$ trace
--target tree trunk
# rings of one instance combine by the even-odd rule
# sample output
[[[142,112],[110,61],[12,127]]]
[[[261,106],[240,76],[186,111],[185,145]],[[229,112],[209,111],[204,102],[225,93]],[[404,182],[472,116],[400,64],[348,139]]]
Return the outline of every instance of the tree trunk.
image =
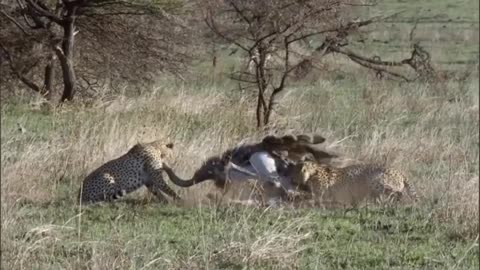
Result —
[[[269,123],[269,107],[265,100],[265,94],[267,90],[269,83],[267,79],[266,65],[267,51],[261,46],[259,46],[258,53],[258,63],[256,63],[256,79],[258,86],[259,93],[257,107],[257,127],[261,128]]]
[[[264,94],[267,87],[268,86],[265,79],[265,74],[263,68],[262,68],[256,64],[256,78],[258,90],[257,106],[256,111],[257,124],[257,128],[261,128],[263,127],[265,123],[265,119],[266,105]]]
[[[265,111],[265,117],[264,121],[266,126],[268,124],[273,110],[276,103],[275,102],[277,94],[281,92],[282,91],[284,87],[282,86],[279,87],[274,89],[269,99],[268,105],[266,106]]]
[[[75,92],[76,77],[75,74],[73,58],[74,48],[74,39],[75,21],[76,5],[68,9],[64,24],[63,25],[64,35],[63,40],[61,46],[61,51],[57,48],[57,53],[62,69],[63,80],[64,84],[64,88],[63,93],[61,98],[61,102],[68,100],[72,100],[74,96]]]
[[[44,79],[44,86],[43,91],[41,94],[47,98],[47,100],[51,100],[53,96],[53,86],[54,78],[55,74],[54,65],[55,56],[53,54],[49,56],[48,62],[45,68]]]
[[[273,108],[273,104],[269,104],[269,105],[266,109],[265,107],[264,119],[264,123],[266,126],[269,122],[271,114]]]
[[[215,40],[212,44],[212,64],[213,68],[212,77],[212,83],[215,84],[216,80],[216,76],[217,70],[216,65],[217,67],[217,58],[216,45]]]
[[[257,128],[259,128],[263,127],[264,121],[264,111],[262,99],[263,99],[263,95],[262,91],[259,91],[258,95],[256,112]]]

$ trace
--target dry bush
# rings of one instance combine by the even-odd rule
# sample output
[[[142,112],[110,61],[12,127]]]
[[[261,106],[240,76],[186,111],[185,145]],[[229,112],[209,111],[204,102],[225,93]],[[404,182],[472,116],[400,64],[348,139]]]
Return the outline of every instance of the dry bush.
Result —
[[[50,99],[55,98],[63,86],[61,101],[72,100],[77,92],[84,96],[98,96],[100,90],[116,91],[124,85],[142,87],[151,86],[159,74],[172,74],[178,77],[186,76],[187,65],[191,60],[195,50],[191,47],[195,32],[190,30],[185,14],[191,11],[188,4],[178,0],[156,2],[146,1],[137,1],[133,3],[122,1],[68,1],[20,0],[9,3],[1,3],[0,22],[4,27],[0,31],[0,67],[4,72],[0,82],[17,86],[4,89],[10,92],[17,89],[20,84]]]

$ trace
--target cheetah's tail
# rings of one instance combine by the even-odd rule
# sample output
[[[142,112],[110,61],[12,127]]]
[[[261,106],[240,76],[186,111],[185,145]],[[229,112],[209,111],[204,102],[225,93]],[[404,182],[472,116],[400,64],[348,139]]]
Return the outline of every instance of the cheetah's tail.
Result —
[[[415,202],[417,202],[419,198],[418,197],[416,190],[409,182],[405,181],[404,186],[405,184],[405,190],[409,197]]]

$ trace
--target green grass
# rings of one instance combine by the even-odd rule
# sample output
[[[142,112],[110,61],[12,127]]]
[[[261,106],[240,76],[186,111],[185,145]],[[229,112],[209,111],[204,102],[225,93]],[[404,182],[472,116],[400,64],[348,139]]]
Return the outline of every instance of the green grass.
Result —
[[[66,201],[42,205],[26,204],[15,211],[25,221],[3,240],[3,264],[16,269],[20,266],[25,269],[74,268],[103,268],[116,269],[242,269],[246,266],[253,269],[442,269],[454,267],[462,269],[478,269],[478,245],[473,241],[456,237],[455,228],[433,222],[429,212],[410,208],[386,209],[362,209],[350,212],[313,210],[269,210],[238,208],[184,208],[132,201],[84,208],[79,218],[77,208]],[[17,251],[16,246],[24,247]]]
[[[332,147],[347,157],[368,161],[383,161],[406,172],[422,197],[418,205],[409,208],[401,206],[396,209],[363,209],[346,213],[342,210],[302,209],[254,209],[246,207],[199,205],[211,187],[205,186],[179,191],[186,200],[185,205],[160,205],[140,191],[129,196],[126,202],[90,206],[80,210],[75,201],[80,183],[85,175],[104,162],[123,153],[136,142],[164,138],[175,143],[176,157],[171,161],[182,175],[190,175],[202,160],[235,144],[246,137],[257,138],[262,135],[253,126],[253,105],[234,94],[221,94],[216,90],[197,92],[197,88],[185,86],[181,93],[167,91],[147,98],[132,98],[106,107],[86,108],[74,105],[50,111],[37,111],[24,103],[2,107],[2,267],[10,269],[242,269],[406,269],[478,269],[478,146],[478,85],[470,83],[463,88],[452,82],[440,93],[433,85],[415,84],[400,86],[394,83],[352,80],[347,76],[338,87],[334,81],[325,81],[305,87],[290,88],[282,99],[274,121],[279,131],[294,129],[298,131],[319,132],[328,138],[327,147]],[[21,122],[26,131],[20,134],[16,122]]]
[[[214,189],[208,184],[188,189],[177,189],[185,200],[183,205],[163,205],[156,203],[151,194],[140,191],[130,195],[126,201],[79,208],[75,201],[80,184],[86,174],[105,162],[124,153],[136,142],[164,139],[175,143],[175,156],[170,161],[184,177],[191,175],[204,159],[246,139],[257,139],[265,133],[254,128],[254,99],[237,91],[238,85],[222,76],[243,62],[239,54],[227,57],[228,49],[221,51],[216,71],[208,61],[196,63],[192,77],[181,83],[162,77],[154,89],[142,89],[142,97],[127,91],[128,98],[114,97],[110,103],[99,101],[89,106],[79,102],[61,108],[39,107],[30,98],[1,100],[1,163],[2,269],[478,269],[479,171],[478,5],[477,1],[440,1],[386,0],[369,10],[367,15],[389,14],[404,10],[400,17],[384,25],[371,26],[364,35],[366,43],[351,42],[355,50],[381,55],[383,59],[398,59],[409,56],[411,42],[407,39],[417,17],[433,17],[431,21],[418,23],[414,39],[430,50],[435,68],[463,72],[477,69],[464,81],[449,80],[439,82],[402,84],[376,80],[372,74],[344,60],[326,59],[336,72],[319,72],[311,80],[292,83],[280,97],[270,132],[318,132],[327,138],[326,147],[340,153],[348,159],[386,163],[405,172],[422,197],[417,205],[392,209],[370,208],[356,211],[309,209],[257,209],[245,207],[203,204],[206,194]],[[18,123],[26,130],[18,131]]]

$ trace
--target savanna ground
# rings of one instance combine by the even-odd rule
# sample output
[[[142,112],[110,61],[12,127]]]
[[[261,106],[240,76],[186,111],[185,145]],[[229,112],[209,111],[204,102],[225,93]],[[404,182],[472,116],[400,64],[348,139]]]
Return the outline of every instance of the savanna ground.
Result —
[[[168,79],[159,80],[158,86],[140,96],[117,97],[87,105],[80,102],[56,109],[38,105],[34,100],[21,97],[2,102],[1,167],[2,269],[373,269],[479,269],[478,233],[479,155],[478,4],[474,1],[386,1],[370,13],[407,9],[406,19],[368,36],[371,42],[364,46],[377,46],[378,51],[396,56],[409,51],[408,36],[414,16],[441,14],[435,20],[418,24],[416,36],[431,52],[435,67],[456,71],[460,74],[475,70],[461,83],[453,79],[430,84],[420,83],[399,84],[375,79],[374,75],[351,65],[340,59],[328,59],[329,67],[342,67],[336,72],[321,74],[308,81],[293,84],[283,95],[274,120],[277,130],[316,131],[325,136],[329,147],[352,159],[385,162],[408,173],[421,198],[417,206],[403,206],[393,209],[371,208],[346,213],[342,210],[301,209],[294,210],[260,209],[207,205],[197,206],[211,186],[208,182],[180,193],[187,201],[182,205],[161,205],[143,189],[120,202],[79,208],[75,201],[80,183],[86,174],[104,162],[120,155],[137,142],[162,138],[175,142],[176,156],[171,163],[183,176],[189,176],[202,160],[227,148],[247,137],[256,138],[264,134],[254,129],[254,106],[249,98],[237,92],[235,84],[223,79],[205,63],[200,65],[190,82],[179,83]],[[227,70],[239,59],[227,59],[217,69]],[[388,46],[373,39],[390,42]]]

